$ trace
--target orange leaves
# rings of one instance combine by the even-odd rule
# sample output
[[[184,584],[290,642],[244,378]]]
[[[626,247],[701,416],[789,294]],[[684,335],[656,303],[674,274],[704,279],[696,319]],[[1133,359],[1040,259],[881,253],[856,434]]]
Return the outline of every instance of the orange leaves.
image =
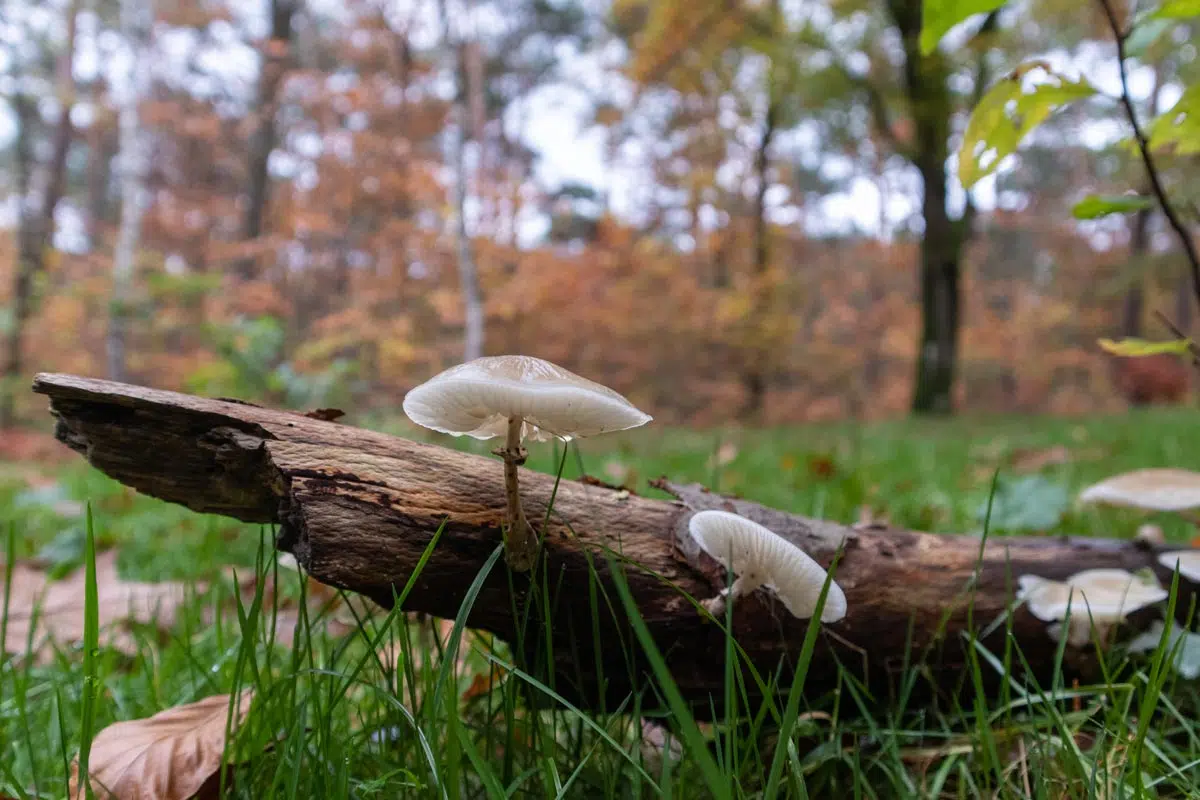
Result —
[[[222,766],[226,742],[227,722],[234,731],[250,711],[253,694],[245,690],[233,705],[231,695],[215,695],[189,704],[167,709],[147,718],[117,722],[100,731],[92,742],[89,758],[89,777],[95,796],[101,800],[188,800],[207,788],[215,798],[217,787],[212,785]],[[84,796],[78,761],[72,764],[70,796],[73,800]]]

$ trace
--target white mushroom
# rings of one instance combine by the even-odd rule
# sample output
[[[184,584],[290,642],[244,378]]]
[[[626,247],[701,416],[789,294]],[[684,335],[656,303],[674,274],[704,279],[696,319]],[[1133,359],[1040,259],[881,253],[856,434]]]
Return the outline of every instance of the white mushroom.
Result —
[[[1134,540],[1139,545],[1149,549],[1165,545],[1166,541],[1165,536],[1160,526],[1150,523],[1144,523],[1138,527]]]
[[[733,585],[716,597],[703,602],[713,614],[720,613],[727,593],[733,599],[747,594],[762,585],[773,592],[793,616],[806,620],[813,616],[827,573],[819,564],[798,547],[762,525],[734,513],[715,510],[706,510],[695,513],[689,521],[690,534],[704,551],[737,575]],[[843,590],[835,582],[831,582],[821,617],[822,622],[834,622],[846,616],[847,604]]]
[[[615,391],[581,377],[550,362],[529,356],[510,355],[479,358],[446,370],[408,392],[403,401],[404,412],[415,423],[440,432],[485,440],[505,434],[505,448],[493,451],[504,459],[508,523],[505,558],[514,570],[523,571],[532,567],[538,540],[525,517],[520,503],[517,467],[525,462],[526,454],[521,444],[526,435],[538,441],[553,436],[566,440],[642,426],[652,419]]]
[[[1032,575],[1019,576],[1018,599],[1024,601],[1031,614],[1041,620],[1052,623],[1047,632],[1056,639],[1062,635],[1062,623],[1070,606],[1068,644],[1081,647],[1088,643],[1092,623],[1101,635],[1131,612],[1168,598],[1168,593],[1154,582],[1146,581],[1127,571],[1118,569],[1094,569],[1080,572],[1061,582]]]
[[[1169,569],[1174,570],[1177,565],[1181,576],[1189,581],[1200,583],[1200,551],[1192,550],[1180,550],[1161,553],[1158,557],[1159,563]]]
[[[1085,489],[1079,496],[1080,501],[1086,503],[1102,503],[1154,511],[1167,511],[1180,512],[1200,507],[1200,473],[1180,469],[1166,468],[1151,468],[1138,470],[1110,477]]]
[[[1167,654],[1174,653],[1173,665],[1180,676],[1187,680],[1193,680],[1200,676],[1200,635],[1173,625],[1168,637]],[[1156,650],[1161,640],[1165,627],[1163,621],[1155,620],[1148,629],[1131,640],[1126,647],[1130,653],[1138,653]]]

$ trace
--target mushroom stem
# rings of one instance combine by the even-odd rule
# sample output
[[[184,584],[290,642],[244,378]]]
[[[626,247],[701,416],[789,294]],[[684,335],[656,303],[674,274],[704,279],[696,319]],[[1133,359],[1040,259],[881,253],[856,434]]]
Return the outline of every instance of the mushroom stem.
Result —
[[[711,598],[701,601],[701,605],[714,616],[718,616],[725,612],[727,599],[731,598],[735,599],[746,595],[758,588],[762,582],[752,577],[738,576],[731,585],[722,590],[719,594]]]
[[[521,432],[524,420],[521,416],[513,416],[508,419],[506,442],[504,449],[496,451],[504,460],[504,468],[508,527],[505,537],[506,561],[514,571],[522,572],[531,569],[535,559],[538,541],[525,516],[519,494],[518,467],[525,462],[527,453],[521,446]]]

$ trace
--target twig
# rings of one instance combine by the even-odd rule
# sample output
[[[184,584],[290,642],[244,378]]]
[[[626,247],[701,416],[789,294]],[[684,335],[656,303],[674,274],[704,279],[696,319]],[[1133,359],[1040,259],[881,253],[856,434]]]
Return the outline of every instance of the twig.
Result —
[[[1200,259],[1190,234],[1176,214],[1168,199],[1150,153],[1148,141],[1139,123],[1128,87],[1126,64],[1126,44],[1129,33],[1122,30],[1110,0],[1098,0],[1113,33],[1117,49],[1119,75],[1121,86],[1121,101],[1133,130],[1141,158],[1160,208],[1181,242],[1188,260],[1198,305],[1200,305]]]

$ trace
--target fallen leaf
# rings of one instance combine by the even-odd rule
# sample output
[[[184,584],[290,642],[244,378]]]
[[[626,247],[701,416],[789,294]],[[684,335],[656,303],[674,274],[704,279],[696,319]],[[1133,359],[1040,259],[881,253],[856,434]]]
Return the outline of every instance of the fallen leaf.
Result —
[[[14,568],[5,650],[14,654],[23,654],[33,625],[33,651],[41,661],[50,657],[50,645],[72,646],[82,641],[84,632],[85,568],[81,566],[62,580],[51,581],[43,571],[16,564]],[[186,585],[173,582],[155,583],[124,581],[118,575],[116,565],[117,551],[110,550],[96,555],[96,573],[99,607],[100,643],[131,655],[138,653],[138,643],[129,630],[128,623],[155,624],[162,630],[173,626],[177,609],[186,597]]]
[[[833,477],[836,473],[836,464],[831,456],[822,454],[809,456],[807,463],[809,474],[814,477],[820,479],[828,479]]]
[[[1071,452],[1064,445],[1057,445],[1047,448],[1021,449],[1014,450],[1010,456],[1010,467],[1017,472],[1036,472],[1046,467],[1069,463],[1072,459]]]
[[[890,519],[886,511],[876,511],[870,504],[864,504],[859,507],[857,515],[857,519],[854,527],[859,528],[876,528],[874,527],[887,528],[890,524]]]
[[[631,468],[622,462],[614,459],[607,461],[604,465],[603,470],[604,474],[616,484],[624,484],[631,473]]]
[[[715,453],[709,459],[708,464],[709,468],[716,467],[723,467],[733,462],[737,457],[739,453],[738,447],[733,442],[725,442],[720,445]]]
[[[506,675],[508,671],[493,663],[488,673],[479,672],[475,675],[471,683],[461,696],[461,701],[465,703],[477,697],[483,696],[491,692],[497,683]]]
[[[98,800],[186,800],[196,795],[208,780],[221,769],[226,743],[226,724],[229,716],[232,696],[227,694],[207,697],[196,702],[164,710],[148,718],[117,722],[101,730],[93,740],[89,758],[89,779]],[[244,721],[253,699],[253,691],[247,690],[240,695],[233,725],[234,729]],[[69,791],[72,798],[83,797],[77,758],[72,767]]]

